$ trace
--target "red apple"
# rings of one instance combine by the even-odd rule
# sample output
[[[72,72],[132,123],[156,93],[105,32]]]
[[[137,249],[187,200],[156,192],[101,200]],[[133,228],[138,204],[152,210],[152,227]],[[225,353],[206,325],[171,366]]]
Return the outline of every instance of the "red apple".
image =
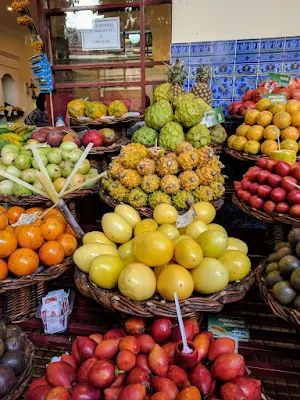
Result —
[[[248,100],[250,101],[243,102],[239,109],[240,115],[244,116],[249,110],[254,109],[255,105],[255,102]]]
[[[270,186],[266,185],[262,185],[257,188],[257,195],[262,198],[264,199],[268,198],[269,195],[272,190],[272,188]]]
[[[277,174],[283,177],[290,175],[291,175],[292,169],[291,165],[284,161],[278,161],[276,166],[275,169],[276,174]]]
[[[262,171],[261,170],[257,176],[257,179],[259,183],[263,184],[267,183],[269,175],[272,174],[269,171],[263,170]]]
[[[290,176],[286,176],[282,179],[281,184],[281,186],[284,190],[289,191],[295,189],[295,185],[294,187],[290,182],[297,184],[297,180],[294,177]]]
[[[86,146],[90,143],[94,143],[94,147],[98,147],[103,145],[104,141],[104,136],[100,134],[97,130],[89,130],[89,131],[85,133],[82,139],[82,143],[84,147],[88,147]]]
[[[277,162],[277,161],[272,160],[268,160],[265,166],[265,169],[271,172],[273,172],[275,169]]]
[[[252,181],[256,181],[257,177],[257,176],[261,170],[261,168],[257,166],[252,166],[254,167],[249,168],[245,175],[244,174],[243,178],[247,178],[251,180]]]
[[[253,94],[254,89],[250,90],[249,90],[246,92],[245,93],[242,98],[243,102],[245,102],[251,100],[252,92]]]
[[[296,217],[300,217],[300,205],[298,204],[294,205],[290,208],[290,212],[289,210],[291,216]]]
[[[232,103],[231,103],[228,108],[228,113],[233,116],[234,115],[235,115],[239,114],[239,110],[241,105],[242,105],[243,101],[236,101]]]
[[[246,191],[242,191],[241,196],[240,198],[242,198],[240,199],[246,203],[248,203],[252,195],[250,192]]]
[[[81,147],[81,138],[78,134],[74,133],[71,133],[67,134],[63,137],[62,142],[69,141],[71,141],[75,143],[79,147]]]
[[[235,181],[234,182],[234,188],[236,192],[237,192],[237,191],[242,189],[242,185],[241,182]]]
[[[263,210],[268,213],[271,213],[275,211],[276,205],[273,201],[269,200],[267,201],[266,201],[263,207]]]
[[[286,197],[286,193],[284,189],[277,187],[278,188],[274,188],[270,193],[270,194],[271,201],[272,199],[275,203],[279,203],[283,201],[284,201],[285,197]]]
[[[263,169],[264,169],[266,164],[269,160],[269,158],[265,157],[261,158],[257,161],[256,165],[257,163],[257,166]]]
[[[291,175],[298,181],[300,180],[300,166],[298,165],[292,169],[292,171]]]
[[[264,200],[259,197],[255,195],[256,196],[252,196],[249,201],[250,206],[257,209],[261,209],[262,208],[264,204]]]
[[[255,89],[252,93],[251,97],[252,101],[256,103],[262,99],[263,94],[269,93],[267,89],[263,87],[258,87],[260,88]]]
[[[242,188],[245,190],[249,190],[250,186],[252,183],[253,182],[249,179],[245,178],[246,179],[243,179],[241,183],[242,183]]]
[[[249,190],[252,195],[256,194],[257,192],[257,190],[260,185],[258,182],[255,182],[251,184]]]
[[[273,188],[280,186],[282,179],[282,177],[276,174],[270,174],[268,178],[268,182],[269,186],[271,186]]]
[[[288,203],[293,205],[296,204],[300,204],[300,190],[296,189],[293,189],[288,193],[287,198]]]
[[[290,206],[285,202],[281,202],[276,205],[276,212],[284,214],[288,213],[289,211]]]
[[[242,194],[244,191],[241,189],[237,191],[237,194],[240,199],[242,195]]]

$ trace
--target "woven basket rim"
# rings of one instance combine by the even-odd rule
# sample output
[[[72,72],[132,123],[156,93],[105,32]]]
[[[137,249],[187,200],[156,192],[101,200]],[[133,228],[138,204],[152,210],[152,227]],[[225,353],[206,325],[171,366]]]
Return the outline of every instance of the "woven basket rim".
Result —
[[[131,123],[140,121],[144,120],[144,115],[142,114],[136,117],[128,117],[116,118],[112,120],[110,119],[105,120],[101,119],[93,120],[80,120],[76,118],[71,117],[72,125],[100,125],[113,125],[119,123]]]
[[[232,202],[244,212],[249,215],[268,223],[273,223],[278,222],[290,225],[299,224],[300,222],[300,218],[296,218],[291,216],[287,214],[274,213],[268,214],[260,210],[258,210],[248,206],[241,200],[237,197],[236,193],[233,193],[232,198]]]
[[[99,191],[99,195],[100,199],[108,205],[113,208],[120,204],[124,204],[126,203],[117,202],[113,199],[107,194],[105,192],[103,188],[101,187]],[[141,208],[135,208],[138,213],[142,216],[149,218],[153,216],[153,211],[151,208],[147,207],[143,207]],[[211,202],[211,203],[215,208],[217,211],[220,210],[224,203],[224,196],[221,197],[221,198],[215,201]],[[187,211],[178,211],[179,215],[181,215],[185,213]]]
[[[274,314],[288,322],[291,322],[299,328],[300,326],[300,312],[293,308],[281,305],[273,296],[271,290],[266,287],[265,281],[262,275],[267,265],[267,259],[264,259],[259,266],[255,269],[255,276],[256,282],[260,292],[260,295],[269,306]]]
[[[259,159],[269,157],[266,155],[262,154],[256,155],[252,155],[244,153],[241,151],[230,149],[226,146],[224,148],[225,153],[240,161],[258,161]],[[300,156],[296,156],[296,161],[300,161]]]
[[[36,284],[36,283],[49,281],[57,278],[68,269],[71,268],[74,263],[72,256],[66,258],[62,263],[54,265],[50,267],[45,267],[45,269],[39,272],[29,275],[16,278],[11,278],[0,281],[0,294],[4,293],[8,291],[19,289]]]
[[[20,329],[20,327],[14,324],[15,325],[9,325],[11,329],[15,330],[17,334],[23,336],[25,340],[25,348],[26,364],[26,368],[24,372],[18,377],[16,384],[10,393],[1,400],[15,400],[19,398],[27,387],[27,385],[32,377],[33,366],[34,350],[34,345],[29,339],[25,332]]]
[[[90,298],[108,308],[128,314],[144,317],[163,316],[173,318],[177,318],[175,303],[164,300],[158,295],[145,301],[136,302],[129,299],[124,296],[119,292],[102,289],[91,282],[88,275],[81,271],[76,266],[74,277],[75,283],[80,292],[85,296]],[[202,312],[219,312],[223,308],[224,304],[238,301],[242,299],[255,281],[254,271],[250,271],[248,275],[239,282],[231,283],[223,290],[207,297],[203,297],[195,295],[185,300],[181,300],[180,303],[182,309],[183,317],[190,317],[190,314]]]

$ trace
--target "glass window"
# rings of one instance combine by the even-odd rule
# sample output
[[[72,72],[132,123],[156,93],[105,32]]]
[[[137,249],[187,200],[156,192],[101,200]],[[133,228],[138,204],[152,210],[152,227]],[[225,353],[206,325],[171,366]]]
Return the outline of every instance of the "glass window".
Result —
[[[90,6],[103,5],[110,4],[117,4],[124,3],[129,4],[137,0],[50,0],[50,8],[65,8],[69,7]]]
[[[163,65],[153,65],[155,66],[150,66],[146,67],[146,81],[166,81],[167,79],[167,66]]]
[[[93,83],[114,82],[140,82],[141,78],[141,68],[113,68],[85,69],[80,69],[55,71],[55,82],[58,83],[88,83],[95,82]]]

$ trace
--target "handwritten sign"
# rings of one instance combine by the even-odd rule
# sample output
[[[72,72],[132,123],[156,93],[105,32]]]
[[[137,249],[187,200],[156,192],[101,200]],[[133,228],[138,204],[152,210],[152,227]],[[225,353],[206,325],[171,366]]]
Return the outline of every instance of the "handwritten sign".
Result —
[[[104,18],[93,22],[93,29],[85,29],[81,30],[82,42],[82,51],[103,50],[121,50],[120,33],[120,17],[114,17],[112,18]]]

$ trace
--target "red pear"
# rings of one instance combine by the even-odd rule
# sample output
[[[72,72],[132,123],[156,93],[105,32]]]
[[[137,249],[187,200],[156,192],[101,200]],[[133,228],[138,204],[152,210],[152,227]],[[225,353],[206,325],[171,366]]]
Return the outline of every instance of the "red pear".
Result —
[[[192,321],[193,320],[184,320],[184,326],[187,340],[190,341],[192,341],[195,335],[195,331],[194,324]],[[179,325],[176,325],[173,330],[172,335],[172,341],[177,343],[178,342],[182,340],[180,330]]]
[[[146,390],[144,385],[140,384],[132,384],[127,386],[121,391],[121,392],[118,400],[145,400],[146,398]]]
[[[201,394],[206,395],[210,394],[211,393],[212,387],[212,377],[209,371],[202,362],[199,362],[192,370],[189,377],[191,384],[197,387]]]
[[[171,397],[165,392],[157,392],[151,396],[151,400],[171,400]]]
[[[70,389],[75,382],[76,380],[76,373],[74,368],[69,364],[63,361],[58,361],[60,362],[52,362],[47,366],[46,371],[46,376],[48,381],[54,386],[62,386],[66,388],[66,389]]]
[[[124,387],[120,386],[121,387],[111,387],[104,390],[104,400],[118,400],[121,393]]]
[[[142,334],[137,337],[140,345],[140,352],[148,355],[151,351],[155,344],[155,342],[153,338],[150,335],[146,334]]]
[[[78,336],[77,336],[76,340],[76,344],[79,356],[82,362],[91,357],[92,357],[97,346],[97,343],[92,339],[88,337]]]
[[[257,192],[257,190],[260,185],[258,182],[255,182],[251,184],[249,188],[250,193],[253,195],[255,195]]]
[[[269,158],[265,157],[261,158],[256,162],[258,163],[256,163],[258,167],[263,168],[261,169],[265,168],[266,165],[269,160]]]
[[[247,400],[242,390],[236,384],[232,383],[225,383],[221,388],[220,392],[222,399],[223,400]]]
[[[235,347],[235,342],[233,339],[229,338],[217,338],[212,344],[209,350],[208,355],[209,360],[213,361],[218,358],[221,354],[228,353],[234,353]]]
[[[150,370],[156,375],[160,377],[166,377],[167,373],[169,367],[168,360],[166,353],[162,347],[157,344],[155,344],[149,355],[148,362]]]
[[[128,318],[125,323],[125,329],[128,335],[138,336],[139,335],[144,333],[146,329],[146,325],[143,319],[138,317],[130,317],[132,318]]]
[[[168,342],[171,336],[172,332],[172,323],[170,319],[168,318],[157,318],[153,323],[151,329],[151,334],[156,343],[161,344]]]
[[[171,365],[169,368],[167,375],[167,378],[171,380],[179,389],[181,389],[189,385],[190,384],[189,381],[187,373],[185,370],[176,365]]]
[[[98,360],[95,358],[89,358],[81,365],[77,373],[77,382],[80,383],[88,383],[88,378],[89,372],[92,367]]]
[[[140,350],[140,346],[139,342],[136,337],[132,336],[127,336],[123,338],[122,338],[119,344],[119,350],[128,350],[132,352],[132,353],[136,355],[138,354]]]
[[[227,353],[225,354],[221,354],[214,362],[211,369],[211,373],[213,377],[218,380],[227,381],[231,381],[238,376],[241,369],[244,365],[244,359],[242,355],[234,353]]]
[[[81,365],[82,361],[79,355],[78,351],[77,344],[76,340],[75,340],[72,345],[72,355],[75,359],[78,365]]]
[[[276,174],[270,174],[268,178],[268,185],[272,187],[273,188],[279,187],[281,183],[282,179],[282,177]]]
[[[100,396],[100,390],[95,388],[92,386],[86,383],[79,383],[74,386],[72,390],[72,400],[99,400]]]
[[[93,357],[97,358],[98,359],[113,359],[116,355],[118,351],[119,345],[119,339],[105,339],[99,344],[98,344],[94,352]]]
[[[165,351],[167,355],[169,365],[171,365],[175,363],[175,354],[177,343],[175,342],[169,342],[165,344],[162,347]]]
[[[285,202],[281,202],[276,205],[276,212],[281,213],[288,213],[290,208],[290,206]]]
[[[282,177],[286,177],[285,176],[291,175],[292,171],[292,169],[291,165],[284,161],[277,161],[276,167],[274,172]]]
[[[194,338],[193,343],[198,352],[198,358],[197,360],[198,362],[204,360],[207,356],[211,343],[211,339],[209,335],[207,333],[209,332],[201,332]]]
[[[93,334],[89,336],[92,340],[93,340],[98,344],[99,344],[103,341],[103,337],[104,338],[102,334]]]
[[[45,376],[41,378],[37,378],[33,379],[28,389],[28,390],[32,390],[40,386],[48,385],[49,386],[52,388],[52,384],[51,386]]]
[[[71,355],[67,354],[63,354],[61,358],[61,362],[62,361],[69,363],[75,370],[76,372],[77,368],[77,364],[75,358]]]
[[[108,387],[112,385],[115,380],[116,376],[115,371],[116,368],[114,363],[110,360],[98,360],[91,368],[89,372],[89,383],[99,389],[107,388]]]
[[[29,390],[26,394],[26,400],[45,400],[45,398],[48,393],[53,387],[52,385],[42,385],[44,386],[39,386],[34,388],[34,389]]]
[[[136,364],[136,356],[128,350],[121,350],[117,356],[116,361],[117,366],[120,370],[124,370],[126,372],[130,371]]]
[[[146,355],[142,354],[138,354],[136,358],[136,367],[141,367],[143,368],[150,373],[151,373],[151,371],[149,367],[148,361],[148,357]]]
[[[45,398],[45,400],[71,400],[71,396],[69,392],[65,387],[61,386],[56,386],[58,387],[55,387],[48,392]]]
[[[110,387],[120,387],[125,385],[125,379],[126,375],[121,373],[117,376],[117,377],[113,383]]]
[[[140,383],[144,385],[145,385],[146,389],[149,389],[150,387],[150,380],[151,382],[150,374],[144,369],[140,367],[135,367],[127,374],[126,379],[126,386],[131,384]]]
[[[126,336],[125,332],[122,328],[118,328],[116,329],[112,329],[106,332],[104,336],[104,339],[121,339]]]
[[[242,391],[246,400],[260,400],[261,398],[261,381],[257,380],[243,376],[235,378],[232,382],[232,383],[236,384]]]
[[[170,379],[154,376],[152,379],[152,384],[155,392],[166,392],[171,398],[171,400],[175,400],[179,392],[176,386]]]

